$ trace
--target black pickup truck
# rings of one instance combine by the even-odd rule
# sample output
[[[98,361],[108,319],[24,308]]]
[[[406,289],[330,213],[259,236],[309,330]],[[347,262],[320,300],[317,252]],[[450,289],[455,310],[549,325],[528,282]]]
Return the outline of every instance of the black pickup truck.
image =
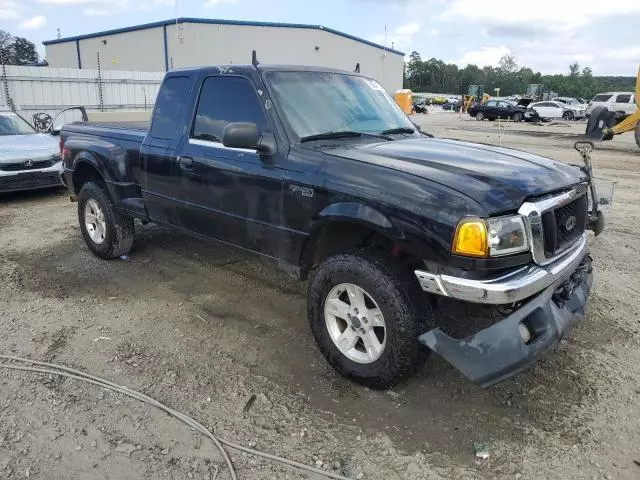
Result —
[[[597,206],[589,203],[590,169],[571,166],[517,150],[436,138],[419,130],[376,81],[354,73],[316,68],[251,65],[229,65],[168,72],[160,89],[148,131],[145,126],[76,123],[63,127],[60,138],[65,183],[78,203],[79,224],[86,243],[93,254],[108,260],[129,253],[134,241],[134,220],[152,222],[255,252],[308,283],[308,317],[313,334],[324,356],[341,374],[374,388],[388,388],[413,372],[433,349],[473,381],[485,387],[521,371],[561,338],[572,323],[583,316],[593,276],[585,231],[592,227]],[[483,326],[475,322],[460,334],[467,312],[490,311]],[[447,314],[455,306],[461,314]]]

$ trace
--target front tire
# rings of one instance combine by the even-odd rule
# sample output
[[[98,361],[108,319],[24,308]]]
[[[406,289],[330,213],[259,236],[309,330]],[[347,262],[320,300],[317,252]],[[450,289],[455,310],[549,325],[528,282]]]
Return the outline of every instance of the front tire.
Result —
[[[516,122],[520,122],[522,121],[524,117],[522,113],[520,112],[516,112],[513,116],[513,121]]]
[[[575,117],[573,112],[569,111],[565,112],[564,111],[562,118],[565,120],[570,120],[568,121],[574,120]]]
[[[482,112],[478,112],[477,114],[476,112],[476,120],[481,121],[485,120],[483,119],[485,118],[483,113]]]
[[[401,264],[385,257],[367,254],[355,255],[340,255],[329,258],[311,273],[308,290],[308,315],[312,332],[321,351],[330,364],[342,375],[371,388],[384,389],[391,387],[410,375],[421,365],[430,352],[418,342],[418,336],[428,329],[429,310],[415,279]]]
[[[88,182],[82,186],[78,199],[78,215],[81,232],[90,251],[95,255],[104,259],[114,259],[126,254],[131,250],[134,239],[134,224],[133,219],[119,214],[104,187],[96,183]]]

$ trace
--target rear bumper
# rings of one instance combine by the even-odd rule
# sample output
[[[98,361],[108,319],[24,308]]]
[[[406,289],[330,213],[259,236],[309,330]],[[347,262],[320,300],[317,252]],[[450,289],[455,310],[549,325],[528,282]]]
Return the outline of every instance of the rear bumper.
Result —
[[[48,168],[34,170],[25,170],[13,172],[8,172],[0,170],[0,192],[6,192],[27,190],[62,186],[61,177],[63,169],[61,161]]]
[[[419,337],[419,341],[439,354],[472,381],[483,387],[488,387],[520,372],[525,369],[553,345],[561,339],[569,327],[584,316],[585,307],[593,279],[590,257],[586,254],[578,259],[578,263],[570,271],[520,308],[499,322],[469,337],[462,340],[452,338],[437,328],[425,333]],[[532,338],[526,343],[521,333],[522,324],[526,326]]]

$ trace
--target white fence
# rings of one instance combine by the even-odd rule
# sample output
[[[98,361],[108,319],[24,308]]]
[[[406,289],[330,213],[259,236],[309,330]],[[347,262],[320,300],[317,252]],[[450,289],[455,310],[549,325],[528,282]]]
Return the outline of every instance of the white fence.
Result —
[[[29,120],[34,113],[43,112],[53,115],[64,107],[84,106],[89,113],[99,111],[107,112],[117,110],[136,110],[140,111],[152,109],[158,89],[164,74],[159,72],[135,72],[108,70],[95,70],[1,65],[0,70],[0,107],[6,107],[16,110]]]

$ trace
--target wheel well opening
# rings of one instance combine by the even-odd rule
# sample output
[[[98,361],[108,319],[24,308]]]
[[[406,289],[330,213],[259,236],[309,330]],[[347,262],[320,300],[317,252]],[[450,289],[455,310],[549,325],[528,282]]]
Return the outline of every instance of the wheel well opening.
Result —
[[[85,162],[81,162],[74,171],[72,179],[73,183],[74,192],[79,195],[79,193],[85,183],[92,182],[96,183],[104,187],[104,181],[102,177],[96,169],[91,165]]]
[[[371,227],[348,221],[334,222],[323,226],[314,231],[304,247],[301,260],[301,276],[304,280],[313,268],[328,258],[335,255],[353,253],[364,249],[382,252],[398,258],[407,263],[413,264],[420,261],[410,256],[405,250],[400,242],[390,236],[386,235]]]

